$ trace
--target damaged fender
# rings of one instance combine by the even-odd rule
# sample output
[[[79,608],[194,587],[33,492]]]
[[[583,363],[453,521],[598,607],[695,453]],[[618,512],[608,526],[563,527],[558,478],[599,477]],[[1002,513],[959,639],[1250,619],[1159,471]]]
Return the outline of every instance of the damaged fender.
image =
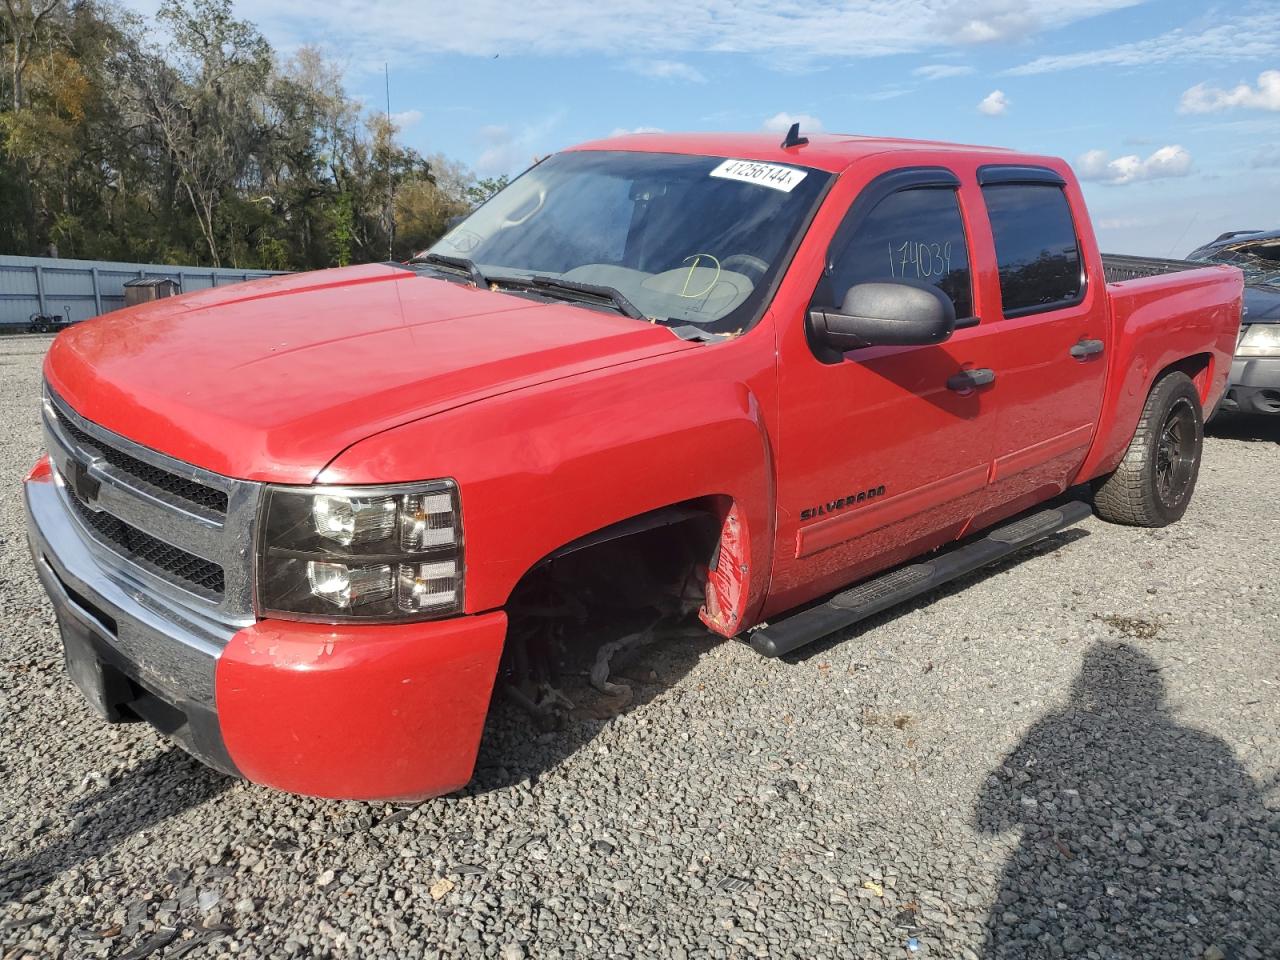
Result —
[[[710,558],[709,602],[704,622],[714,631],[730,637],[744,629],[763,602],[770,571],[769,552],[774,530],[774,459],[762,413],[773,385],[769,352],[725,352],[726,363],[709,379],[702,352],[716,345],[697,345],[663,358],[608,368],[555,384],[553,389],[535,388],[493,398],[384,432],[349,448],[319,475],[319,483],[353,484],[452,477],[460,491],[465,547],[465,604],[468,614],[501,608],[525,573],[562,547],[611,526],[672,505],[701,501],[717,505],[722,528],[719,549]]]

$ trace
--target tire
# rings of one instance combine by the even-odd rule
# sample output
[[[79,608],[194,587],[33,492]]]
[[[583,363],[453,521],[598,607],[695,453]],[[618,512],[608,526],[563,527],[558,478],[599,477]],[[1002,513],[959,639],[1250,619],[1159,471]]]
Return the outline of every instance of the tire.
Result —
[[[1163,527],[1181,519],[1189,505],[1198,475],[1203,447],[1204,423],[1199,394],[1189,377],[1179,371],[1167,375],[1155,384],[1148,397],[1133,438],[1120,464],[1113,473],[1094,482],[1094,507],[1100,517],[1112,523],[1146,527]]]

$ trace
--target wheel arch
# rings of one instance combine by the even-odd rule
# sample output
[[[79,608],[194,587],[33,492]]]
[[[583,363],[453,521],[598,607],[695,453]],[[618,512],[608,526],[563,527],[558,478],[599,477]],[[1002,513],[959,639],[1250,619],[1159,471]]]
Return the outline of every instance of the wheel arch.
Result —
[[[1209,405],[1222,386],[1215,355],[1210,352],[1198,352],[1167,360],[1159,367],[1145,368],[1141,360],[1127,371],[1123,377],[1110,379],[1093,446],[1072,483],[1088,482],[1109,474],[1120,464],[1136,431],[1143,407],[1157,384],[1171,373],[1180,372],[1190,377],[1199,397],[1204,417],[1208,417]]]
[[[709,629],[725,636],[734,636],[745,622],[752,597],[750,578],[751,533],[734,498],[728,494],[712,494],[675,502],[627,517],[575,538],[555,548],[527,568],[514,583],[507,597],[508,602],[519,594],[522,586],[553,563],[595,552],[599,555],[630,549],[638,550],[656,538],[665,538],[673,544],[680,540],[690,547],[696,576],[704,598],[698,615]]]
[[[1212,389],[1215,358],[1207,351],[1182,358],[1163,367],[1152,379],[1147,391],[1148,396],[1157,383],[1172,372],[1182,372],[1191,379],[1200,397],[1202,408],[1207,408],[1211,387]]]

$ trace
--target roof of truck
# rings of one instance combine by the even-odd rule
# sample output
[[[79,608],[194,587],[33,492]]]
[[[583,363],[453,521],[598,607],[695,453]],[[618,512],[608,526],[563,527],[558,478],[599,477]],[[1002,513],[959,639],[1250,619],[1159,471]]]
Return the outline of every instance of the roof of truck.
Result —
[[[801,134],[809,138],[808,144],[783,149],[781,135],[776,133],[641,133],[620,135],[589,142],[570,148],[577,150],[614,150],[720,156],[800,165],[835,173],[842,171],[856,161],[872,155],[901,151],[1008,155],[1014,152],[1004,148],[950,143],[937,141],[840,134],[806,134],[802,129]]]

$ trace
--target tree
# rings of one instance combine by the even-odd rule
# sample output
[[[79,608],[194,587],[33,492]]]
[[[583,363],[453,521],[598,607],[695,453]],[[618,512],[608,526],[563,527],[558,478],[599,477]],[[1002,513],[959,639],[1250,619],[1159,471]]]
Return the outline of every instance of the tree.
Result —
[[[478,206],[506,187],[511,179],[505,174],[497,177],[491,177],[478,180],[467,187],[465,192],[467,200],[474,206]]]
[[[501,182],[479,183],[460,165],[407,148],[385,116],[367,114],[343,87],[341,70],[314,49],[306,48],[281,61],[254,26],[233,16],[231,0],[164,0],[158,15],[171,42],[157,46],[155,29],[136,15],[98,0],[0,0],[0,229],[0,251],[142,261],[301,269],[411,255],[443,234],[448,222]]]
[[[4,0],[4,13],[10,47],[10,76],[13,111],[20,111],[24,104],[24,92],[23,83],[25,71],[38,41],[42,28],[54,12],[61,4],[61,0]]]
[[[214,266],[222,265],[219,214],[225,196],[242,177],[262,133],[254,107],[272,69],[270,47],[253,26],[233,17],[230,0],[163,0],[158,16],[175,34],[171,62],[136,47],[131,53],[130,86],[126,88],[134,109],[153,124],[177,172],[179,184],[191,206]]]

